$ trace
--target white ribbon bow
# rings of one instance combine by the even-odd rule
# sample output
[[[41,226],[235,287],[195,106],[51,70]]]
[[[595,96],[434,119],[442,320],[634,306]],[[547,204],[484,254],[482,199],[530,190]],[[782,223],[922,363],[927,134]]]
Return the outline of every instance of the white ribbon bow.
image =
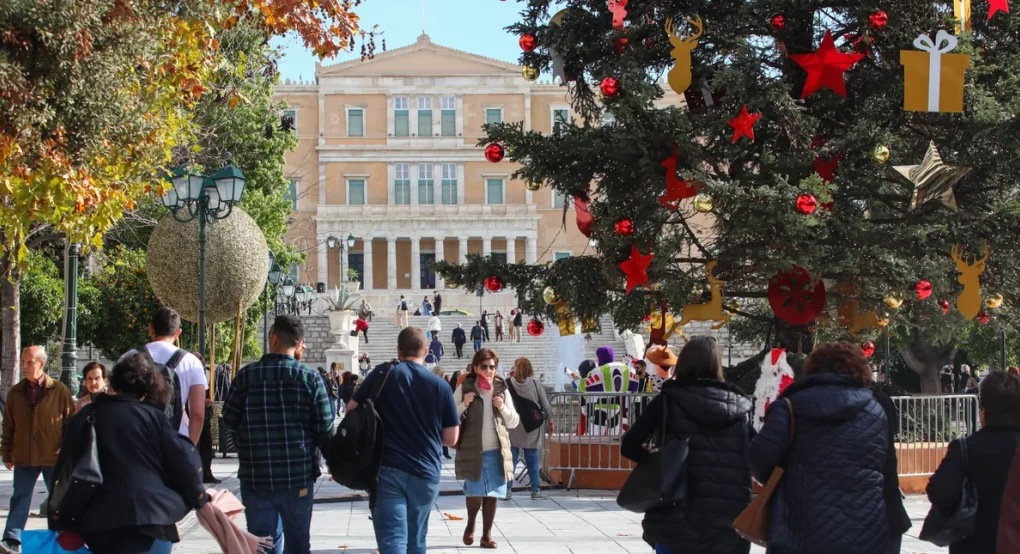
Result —
[[[929,53],[928,100],[928,112],[939,112],[941,68],[941,55],[955,49],[958,43],[957,38],[944,30],[938,30],[934,42],[927,34],[922,34],[913,40],[913,44],[918,49]]]

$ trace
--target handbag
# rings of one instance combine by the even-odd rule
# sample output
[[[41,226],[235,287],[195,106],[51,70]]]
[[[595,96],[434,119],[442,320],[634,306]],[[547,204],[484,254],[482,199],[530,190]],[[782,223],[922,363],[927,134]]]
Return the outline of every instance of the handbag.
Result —
[[[758,495],[752,501],[738,516],[734,521],[732,525],[737,534],[746,540],[760,546],[766,546],[768,534],[768,530],[771,502],[785,472],[784,468],[777,466],[773,470],[769,478]],[[790,412],[790,449],[792,450],[795,434],[795,421],[793,403],[789,398],[784,398]]]
[[[647,453],[632,471],[617,496],[617,505],[629,511],[640,513],[671,507],[685,500],[687,496],[689,438],[675,439],[668,432],[668,424],[669,400],[663,397],[663,445]]]
[[[544,422],[548,419],[548,413],[537,403],[520,395],[513,385],[507,385],[515,407],[519,415],[521,426],[529,433],[541,427]],[[535,383],[537,393],[537,383]]]
[[[74,454],[68,456],[56,470],[47,503],[47,509],[50,529],[57,530],[69,529],[77,518],[83,516],[96,489],[103,484],[103,477],[99,461],[99,451],[94,424],[96,420],[98,408],[94,403],[84,408],[90,411],[86,417],[86,423],[82,431],[80,447]]]
[[[976,528],[978,505],[978,499],[976,485],[967,475],[968,465],[968,454],[966,442],[966,438],[961,438],[959,442],[961,451],[963,475],[960,500],[956,510],[950,514],[943,514],[933,505],[925,519],[919,539],[944,547],[974,535]]]

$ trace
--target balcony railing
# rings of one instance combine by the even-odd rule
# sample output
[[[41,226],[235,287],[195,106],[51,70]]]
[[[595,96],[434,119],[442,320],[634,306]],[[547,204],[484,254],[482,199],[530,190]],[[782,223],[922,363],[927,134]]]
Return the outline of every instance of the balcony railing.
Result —
[[[317,218],[380,218],[425,216],[450,218],[461,217],[539,217],[536,206],[532,204],[467,204],[449,205],[439,204],[429,205],[416,204],[412,205],[332,205],[318,206]]]

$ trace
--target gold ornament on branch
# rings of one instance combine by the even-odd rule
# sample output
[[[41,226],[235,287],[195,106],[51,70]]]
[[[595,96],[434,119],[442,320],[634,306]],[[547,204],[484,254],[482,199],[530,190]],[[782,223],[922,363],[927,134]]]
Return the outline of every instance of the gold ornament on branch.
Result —
[[[894,310],[900,308],[904,302],[904,297],[900,294],[896,292],[890,291],[884,297],[884,302],[887,307]]]
[[[891,154],[890,150],[887,146],[883,145],[878,145],[873,151],[871,155],[873,161],[880,165],[886,163],[889,159]]]
[[[543,289],[542,296],[543,300],[548,304],[553,305],[559,304],[560,300],[555,290],[552,286],[548,286]]]
[[[711,196],[703,192],[698,194],[694,197],[693,204],[696,211],[700,213],[710,213],[713,207],[713,202]]]
[[[1002,294],[996,294],[985,298],[985,304],[986,308],[991,309],[997,309],[1001,307],[1004,302],[1004,298]]]
[[[541,183],[536,181],[528,180],[525,183],[525,188],[529,191],[534,192],[538,191],[541,187]]]
[[[845,298],[844,303],[837,307],[837,325],[848,330],[849,335],[856,337],[860,331],[877,328],[884,327],[888,322],[879,317],[874,310],[866,313],[859,313],[859,301],[856,297],[859,289],[859,285],[842,283],[836,287],[836,291]]]
[[[527,65],[522,68],[522,77],[526,80],[530,82],[534,82],[540,77],[540,72],[537,68]]]

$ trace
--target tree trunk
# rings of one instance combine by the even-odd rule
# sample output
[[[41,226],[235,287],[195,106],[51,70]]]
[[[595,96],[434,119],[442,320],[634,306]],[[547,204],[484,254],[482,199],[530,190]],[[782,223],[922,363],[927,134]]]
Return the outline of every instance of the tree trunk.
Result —
[[[915,332],[915,339],[913,343],[900,349],[905,362],[920,377],[921,389],[922,394],[942,394],[941,375],[941,370],[945,365],[950,364],[955,357],[957,349],[952,345],[932,346],[928,341],[923,331],[919,327]]]
[[[20,365],[20,284],[21,274],[19,269],[12,267],[10,262],[5,255],[0,263],[0,309],[2,309],[2,327],[0,331],[2,338],[0,345],[0,389],[5,395],[16,382]]]

